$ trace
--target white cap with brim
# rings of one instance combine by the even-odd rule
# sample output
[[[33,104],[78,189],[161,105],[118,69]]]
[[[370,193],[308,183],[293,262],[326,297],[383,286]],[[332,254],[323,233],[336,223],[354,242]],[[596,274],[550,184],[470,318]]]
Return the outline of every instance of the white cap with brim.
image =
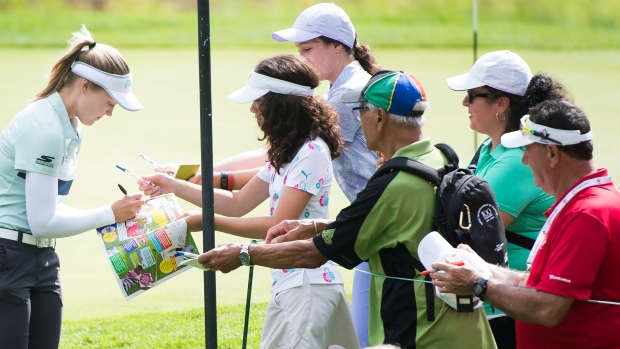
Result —
[[[513,52],[507,50],[490,52],[480,57],[474,64],[468,73],[446,79],[446,83],[452,90],[459,91],[463,91],[472,89],[483,86],[487,86],[505,92],[520,96],[524,96],[532,76],[531,70],[528,65],[520,56]]]
[[[297,43],[313,39],[320,36],[324,36],[337,41],[353,49],[355,41],[355,29],[349,17],[343,9],[332,3],[321,3],[312,6],[303,11],[298,17],[291,28],[278,31],[272,33],[272,38],[277,41],[283,42],[288,41]]]
[[[117,75],[105,72],[100,70],[80,61],[74,61],[71,67],[72,72],[81,77],[96,84],[101,87],[123,108],[129,111],[138,111],[143,109],[142,105],[131,91],[132,79],[131,73],[124,75]]]
[[[311,40],[320,36],[320,33],[315,33],[296,28],[293,27],[272,33],[272,38],[277,41],[282,42],[290,41],[291,42],[302,42],[306,41]]]
[[[579,130],[565,130],[557,129],[542,125],[540,125],[530,121],[529,117],[525,117],[525,126],[522,125],[522,130],[507,133],[501,136],[501,144],[507,148],[513,148],[522,147],[534,143],[562,145],[571,145],[592,140],[592,131],[584,134],[581,134]]]
[[[294,95],[304,97],[310,97],[314,95],[314,89],[309,87],[274,78],[257,73],[253,71],[251,74],[247,85],[227,96],[233,101],[241,104],[251,102],[270,92],[289,95]]]

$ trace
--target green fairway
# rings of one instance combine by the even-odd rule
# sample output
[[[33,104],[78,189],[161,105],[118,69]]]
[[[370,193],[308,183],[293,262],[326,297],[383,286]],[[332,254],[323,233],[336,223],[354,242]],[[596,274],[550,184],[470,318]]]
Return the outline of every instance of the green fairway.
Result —
[[[123,53],[129,62],[134,76],[134,91],[145,107],[142,112],[130,113],[117,107],[112,118],[105,118],[85,130],[79,170],[67,204],[80,208],[90,208],[110,203],[122,195],[116,185],[120,183],[131,192],[137,190],[134,179],[116,169],[114,165],[119,164],[141,174],[152,173],[152,167],[137,156],[142,152],[159,162],[192,162],[200,160],[200,147],[198,85],[198,55],[196,50],[137,50],[123,49]],[[56,246],[62,263],[61,275],[65,308],[64,317],[70,328],[79,330],[80,320],[135,315],[132,321],[139,321],[139,314],[202,309],[203,303],[202,272],[192,269],[128,302],[124,301],[94,232],[62,240]],[[616,83],[620,78],[620,51],[588,51],[542,52],[515,50],[528,62],[534,72],[546,72],[562,81],[591,119],[594,132],[595,160],[598,167],[608,167],[612,175],[620,175],[620,164],[616,162],[614,140],[618,132],[616,97]],[[460,105],[465,93],[451,91],[445,84],[445,78],[466,72],[473,62],[471,50],[394,50],[375,48],[376,57],[384,68],[406,70],[417,76],[427,90],[431,105],[425,132],[436,142],[447,142],[458,150],[462,164],[468,161],[474,150],[473,135],[468,126],[467,110]],[[275,50],[214,49],[212,60],[213,138],[214,159],[218,160],[242,151],[262,146],[256,139],[260,134],[248,105],[238,105],[227,99],[226,95],[245,84],[251,70],[260,59],[281,52],[294,52],[293,44],[282,44]],[[1,128],[45,85],[44,76],[60,50],[23,50],[3,49],[0,53],[0,74],[4,82],[0,87],[3,108],[0,123]],[[217,274],[218,305],[236,306],[245,302],[248,268],[242,268],[227,275]],[[269,299],[270,276],[267,269],[256,267],[253,300],[262,303]],[[334,188],[330,201],[332,218],[348,203],[338,189]],[[244,240],[219,233],[215,235],[218,243]],[[238,323],[233,331],[240,338],[242,314],[237,306]],[[345,271],[347,292],[351,287],[351,272]],[[267,207],[261,206],[251,214],[265,214]],[[184,211],[195,210],[194,206],[183,202]],[[202,237],[196,232],[197,244],[202,247]],[[157,333],[145,331],[150,338],[157,337]],[[327,85],[322,84],[321,93],[325,93]]]

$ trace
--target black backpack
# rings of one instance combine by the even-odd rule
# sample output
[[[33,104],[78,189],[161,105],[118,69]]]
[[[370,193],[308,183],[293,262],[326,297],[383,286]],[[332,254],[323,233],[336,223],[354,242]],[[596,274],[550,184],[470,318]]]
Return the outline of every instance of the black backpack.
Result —
[[[439,169],[434,169],[415,160],[405,157],[398,157],[390,159],[380,167],[370,180],[392,171],[406,171],[422,178],[436,186],[436,207],[432,225],[432,229],[437,231],[454,247],[461,243],[467,244],[474,249],[481,258],[490,263],[506,267],[507,261],[507,249],[504,228],[494,194],[490,186],[484,179],[474,176],[469,169],[459,168],[459,160],[455,151],[447,144],[440,143],[435,145],[446,157],[450,163]]]
[[[535,239],[530,238],[505,229],[506,240],[508,242],[528,250],[532,250],[535,243]],[[477,149],[470,163],[467,168],[474,174],[477,167],[477,165],[482,148],[484,145],[484,141]]]

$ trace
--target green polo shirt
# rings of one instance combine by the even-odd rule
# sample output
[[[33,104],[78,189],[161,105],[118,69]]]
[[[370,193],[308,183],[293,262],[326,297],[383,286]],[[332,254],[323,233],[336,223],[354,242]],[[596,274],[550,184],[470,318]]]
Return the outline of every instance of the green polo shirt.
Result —
[[[523,148],[506,148],[500,144],[490,153],[491,139],[487,139],[482,146],[475,174],[488,182],[495,194],[499,209],[516,218],[505,229],[535,240],[546,220],[544,214],[555,201],[554,197],[545,193],[539,188],[535,186],[533,174],[529,166],[522,163]],[[507,244],[508,262],[511,269],[526,270],[526,261],[529,255],[529,250],[510,243]],[[503,313],[485,302],[485,310],[488,315],[496,315]]]
[[[15,116],[0,135],[0,203],[0,227],[24,231],[30,231],[26,213],[25,180],[27,171],[58,177],[58,189],[59,201],[63,199],[68,193],[72,183],[77,165],[77,156],[79,152],[81,131],[75,118],[73,127],[63,102],[58,93],[54,93],[46,98],[33,102]]]
[[[435,296],[434,288],[430,288],[432,306],[427,303],[427,284],[422,282],[424,278],[415,267],[418,258],[417,249],[419,243],[431,230],[435,204],[435,187],[428,182],[410,173],[394,171],[370,181],[350,206],[341,211],[336,220],[314,239],[315,245],[323,255],[347,268],[353,268],[362,261],[368,261],[371,273],[418,280],[414,282],[373,276],[370,283],[369,344],[398,343],[404,348],[416,347],[421,348],[495,348],[495,343],[483,310],[479,309],[471,313],[459,313]],[[447,162],[439,151],[431,143],[429,138],[404,147],[397,151],[394,157],[402,156],[412,158],[434,168],[441,168]],[[430,307],[434,320],[429,321]]]
[[[522,163],[521,159],[524,151],[522,148],[506,148],[500,144],[490,153],[491,139],[483,143],[475,174],[487,181],[493,190],[500,210],[514,217],[513,222],[505,229],[535,240],[546,220],[544,214],[553,204],[555,200],[552,196],[544,192],[534,184],[533,174],[529,166]],[[530,251],[509,243],[508,248],[509,266],[514,269],[525,270],[525,263]]]

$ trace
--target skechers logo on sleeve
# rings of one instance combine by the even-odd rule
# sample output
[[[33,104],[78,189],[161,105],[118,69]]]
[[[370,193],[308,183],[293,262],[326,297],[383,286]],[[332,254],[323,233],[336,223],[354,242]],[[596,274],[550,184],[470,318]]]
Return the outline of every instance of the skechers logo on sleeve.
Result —
[[[39,165],[41,165],[54,168],[53,167],[54,165],[53,166],[52,162],[55,158],[50,156],[42,155],[40,157],[36,159],[35,163]]]

